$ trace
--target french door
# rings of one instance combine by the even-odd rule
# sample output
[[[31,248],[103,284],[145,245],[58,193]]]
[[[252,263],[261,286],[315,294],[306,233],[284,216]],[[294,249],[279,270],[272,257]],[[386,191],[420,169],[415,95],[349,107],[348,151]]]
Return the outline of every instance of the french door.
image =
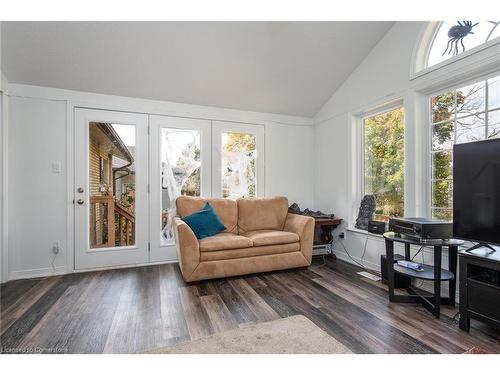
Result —
[[[74,205],[75,209],[75,269],[86,269],[144,263],[148,260],[148,115],[75,108],[75,169]]]
[[[77,108],[75,112],[75,180],[74,195],[75,217],[75,269],[86,269],[157,262],[176,261],[176,254],[171,222],[175,213],[175,199],[181,195],[234,198],[260,196],[264,195],[264,126],[217,121]]]

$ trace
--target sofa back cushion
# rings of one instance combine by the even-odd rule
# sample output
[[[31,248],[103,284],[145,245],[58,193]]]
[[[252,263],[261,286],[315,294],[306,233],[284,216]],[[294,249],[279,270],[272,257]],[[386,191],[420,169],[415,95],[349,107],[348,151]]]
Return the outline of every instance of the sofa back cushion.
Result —
[[[237,234],[238,232],[237,228],[238,212],[237,201],[230,199],[226,199],[208,198],[184,196],[181,196],[176,199],[177,216],[184,217],[202,209],[208,201],[221,221],[226,228],[225,232]]]
[[[258,230],[283,230],[288,211],[288,201],[286,197],[264,197],[262,198],[243,198],[238,200],[238,223],[239,233],[243,233]]]

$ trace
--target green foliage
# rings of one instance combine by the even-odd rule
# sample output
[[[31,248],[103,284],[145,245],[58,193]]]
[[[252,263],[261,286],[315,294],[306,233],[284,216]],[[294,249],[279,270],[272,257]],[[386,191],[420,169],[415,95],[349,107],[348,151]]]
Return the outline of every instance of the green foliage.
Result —
[[[468,96],[458,89],[457,91],[451,91],[432,97],[431,101],[432,119],[433,123],[446,122],[433,126],[433,150],[435,150],[433,157],[433,173],[432,206],[437,208],[433,209],[432,215],[434,218],[452,220],[452,213],[451,209],[452,201],[452,151],[449,149],[453,143],[454,139],[454,112],[458,107],[461,110],[467,110],[468,104]]]
[[[387,219],[392,216],[404,216],[404,112],[402,107],[364,120],[365,164],[365,193],[374,194],[377,204],[376,216],[380,219]]]

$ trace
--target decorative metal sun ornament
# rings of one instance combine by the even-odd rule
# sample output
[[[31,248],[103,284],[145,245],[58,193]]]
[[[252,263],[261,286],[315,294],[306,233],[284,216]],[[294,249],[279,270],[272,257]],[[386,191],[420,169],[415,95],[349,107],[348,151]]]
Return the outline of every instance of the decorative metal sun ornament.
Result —
[[[463,43],[463,39],[469,34],[473,34],[472,29],[479,23],[472,24],[472,21],[457,21],[458,24],[451,27],[448,32],[448,37],[450,38],[448,42],[445,50],[442,55],[449,54],[453,54],[453,56],[458,55],[458,44],[460,41],[463,51],[461,52],[465,52],[465,47]]]

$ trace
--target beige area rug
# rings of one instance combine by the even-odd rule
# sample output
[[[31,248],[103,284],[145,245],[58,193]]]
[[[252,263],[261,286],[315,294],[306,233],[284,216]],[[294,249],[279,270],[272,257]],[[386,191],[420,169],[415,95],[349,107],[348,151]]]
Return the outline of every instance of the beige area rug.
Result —
[[[223,332],[210,336],[191,341],[183,342],[173,346],[154,349],[144,352],[148,354],[338,354],[351,353],[351,351],[304,316],[297,315],[278,320],[250,325],[243,328]]]

